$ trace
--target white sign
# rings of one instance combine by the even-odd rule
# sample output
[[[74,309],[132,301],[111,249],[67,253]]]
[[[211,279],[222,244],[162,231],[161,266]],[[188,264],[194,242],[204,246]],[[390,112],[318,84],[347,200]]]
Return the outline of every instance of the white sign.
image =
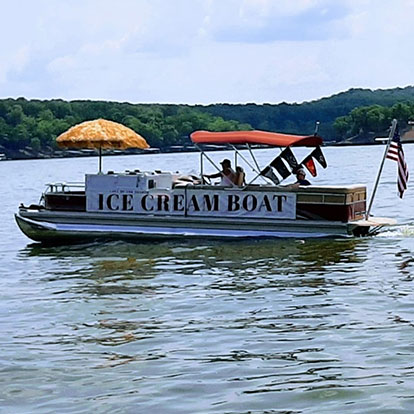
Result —
[[[256,218],[272,217],[275,218],[287,218],[294,219],[296,215],[296,194],[290,193],[268,192],[233,190],[212,191],[188,190],[186,196],[187,215],[194,216],[216,216],[221,217],[228,216]]]
[[[101,188],[87,188],[86,192],[87,200],[87,212],[114,212],[127,214],[164,215],[234,217],[263,218],[275,218],[294,219],[296,215],[296,193],[291,193],[252,191],[243,191],[238,189],[224,190],[182,189],[174,189],[169,191],[153,190],[144,191],[132,188],[126,189],[106,189]]]

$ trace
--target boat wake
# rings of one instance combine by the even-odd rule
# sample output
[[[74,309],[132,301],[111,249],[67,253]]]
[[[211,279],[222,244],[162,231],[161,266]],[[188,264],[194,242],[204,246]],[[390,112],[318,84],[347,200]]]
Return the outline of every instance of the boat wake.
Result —
[[[378,234],[377,237],[394,238],[414,238],[414,224],[410,224],[398,226],[393,227]]]

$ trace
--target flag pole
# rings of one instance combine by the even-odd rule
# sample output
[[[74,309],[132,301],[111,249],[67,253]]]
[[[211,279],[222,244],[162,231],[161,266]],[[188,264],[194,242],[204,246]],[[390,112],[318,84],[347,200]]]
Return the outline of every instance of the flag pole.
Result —
[[[397,124],[397,120],[393,119],[390,132],[387,143],[381,163],[379,169],[373,189],[368,208],[366,214],[366,220],[368,220],[373,202],[373,201],[375,197],[380,178],[383,168],[384,162],[390,146],[392,139],[394,135]]]
[[[314,136],[317,136],[318,134],[319,127],[320,123],[319,121],[316,121],[315,126]]]

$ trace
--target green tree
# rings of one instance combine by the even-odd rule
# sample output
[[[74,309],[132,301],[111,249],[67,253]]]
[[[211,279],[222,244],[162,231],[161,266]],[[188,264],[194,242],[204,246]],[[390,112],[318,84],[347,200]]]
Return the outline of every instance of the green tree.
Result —
[[[386,128],[389,123],[389,116],[388,112],[385,108],[378,105],[374,105],[367,108],[366,115],[366,127],[367,131],[374,132],[379,132]]]
[[[39,113],[38,118],[41,120],[48,121],[52,121],[54,120],[54,116],[53,112],[49,109],[44,109]]]
[[[35,137],[31,139],[30,144],[30,145],[34,151],[39,152],[41,148],[41,143],[39,139],[40,138]]]
[[[6,118],[9,124],[13,126],[17,126],[22,121],[24,117],[24,113],[22,107],[19,105],[13,105],[9,110],[6,115]]]
[[[54,139],[55,141],[55,136],[53,128],[53,122],[44,120],[42,120],[38,122],[36,132],[36,136],[40,139],[42,146],[53,145]]]
[[[338,136],[342,138],[346,136],[347,132],[351,129],[351,121],[350,117],[347,116],[337,117],[333,124],[334,129]]]
[[[402,122],[406,123],[411,119],[412,115],[412,107],[406,103],[397,103],[391,107],[391,117],[396,119]]]

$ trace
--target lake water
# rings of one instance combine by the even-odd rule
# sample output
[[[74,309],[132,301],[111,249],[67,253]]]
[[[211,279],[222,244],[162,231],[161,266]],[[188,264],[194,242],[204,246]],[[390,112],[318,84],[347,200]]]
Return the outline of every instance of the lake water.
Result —
[[[396,195],[396,163],[387,161],[372,213],[398,218],[399,226],[374,238],[332,240],[294,240],[235,242],[96,243],[79,246],[43,247],[30,241],[18,230],[13,217],[19,203],[36,203],[46,182],[81,181],[85,172],[97,172],[98,158],[65,159],[0,162],[1,222],[0,254],[2,275],[0,281],[0,413],[112,413],[152,413],[156,414],[217,413],[235,414],[362,413],[413,413],[414,406],[414,174],[403,200]],[[319,176],[311,179],[314,184],[348,184],[365,183],[371,189],[383,150],[380,146],[368,147],[324,148],[329,169],[318,168]],[[161,169],[194,173],[198,171],[198,153],[104,157],[104,170]],[[414,145],[405,145],[407,164],[414,168]],[[258,158],[263,164],[274,157],[274,151],[258,151]],[[210,154],[217,162],[229,154],[218,152]],[[307,150],[300,149],[294,151],[300,160]]]

